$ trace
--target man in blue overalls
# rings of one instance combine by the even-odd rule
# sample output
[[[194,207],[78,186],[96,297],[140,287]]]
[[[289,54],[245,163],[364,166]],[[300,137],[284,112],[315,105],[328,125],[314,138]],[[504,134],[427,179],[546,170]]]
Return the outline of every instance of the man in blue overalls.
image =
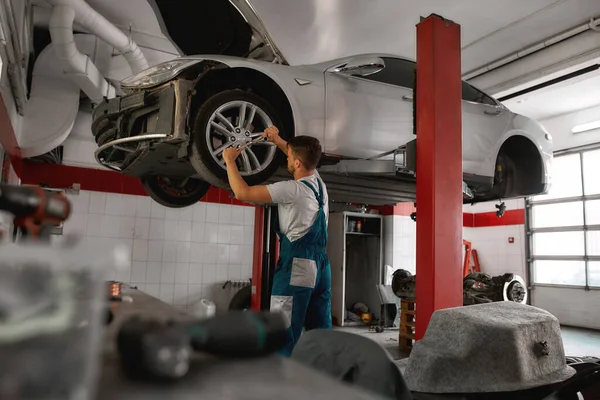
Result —
[[[288,156],[288,170],[295,179],[264,186],[248,186],[241,176],[235,161],[243,149],[229,148],[222,153],[226,164],[230,186],[238,200],[267,204],[274,203],[278,204],[279,228],[277,232],[281,245],[280,255],[275,272],[271,300],[271,311],[282,311],[288,318],[288,341],[281,354],[290,355],[304,328],[308,330],[313,329],[331,329],[331,274],[329,261],[326,254],[328,210],[328,196],[326,188],[316,169],[321,156],[321,145],[317,139],[306,136],[298,136],[287,142],[280,137],[276,127],[270,127],[265,130],[265,136]]]

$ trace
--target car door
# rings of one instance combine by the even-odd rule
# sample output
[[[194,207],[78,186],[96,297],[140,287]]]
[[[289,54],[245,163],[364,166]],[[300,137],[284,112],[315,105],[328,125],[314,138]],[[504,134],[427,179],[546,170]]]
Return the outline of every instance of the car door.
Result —
[[[493,174],[493,168],[485,168],[489,162],[489,158],[496,155],[491,154],[505,131],[511,117],[510,111],[486,94],[463,81],[462,88],[462,102],[463,158],[463,173],[479,175],[489,175],[490,170]]]
[[[393,57],[382,57],[385,67],[380,71],[371,75],[363,76],[348,75],[336,72],[336,65],[325,72],[326,99],[325,152],[347,157],[368,158],[399,147],[413,139],[412,89],[414,81],[414,62]]]

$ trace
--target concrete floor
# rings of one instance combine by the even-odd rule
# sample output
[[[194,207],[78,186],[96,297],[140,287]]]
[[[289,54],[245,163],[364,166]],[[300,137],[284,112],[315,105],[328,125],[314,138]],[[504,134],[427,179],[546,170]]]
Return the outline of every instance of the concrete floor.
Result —
[[[571,356],[587,356],[600,357],[600,331],[589,330],[569,327],[562,327],[563,342],[565,349],[565,354]],[[378,333],[371,331],[366,326],[354,327],[333,328],[367,337],[377,342],[389,352],[394,360],[398,360],[407,357],[408,353],[401,351],[399,347],[398,338],[398,329],[386,329],[383,333]]]

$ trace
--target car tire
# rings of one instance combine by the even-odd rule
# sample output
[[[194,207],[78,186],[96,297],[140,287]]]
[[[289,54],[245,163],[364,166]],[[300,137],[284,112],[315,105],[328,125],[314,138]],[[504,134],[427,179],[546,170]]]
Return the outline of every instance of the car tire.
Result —
[[[251,287],[252,286],[248,285],[239,290],[233,297],[229,304],[229,311],[240,311],[247,310],[251,308]]]
[[[192,138],[189,152],[191,164],[202,178],[214,186],[225,189],[230,189],[225,166],[220,162],[222,158],[213,155],[214,147],[225,144],[225,140],[212,133],[206,131],[213,118],[214,114],[220,109],[236,102],[244,102],[257,107],[262,113],[256,112],[253,122],[259,123],[250,134],[257,135],[265,129],[263,122],[267,122],[279,128],[281,138],[287,137],[283,127],[282,120],[274,109],[266,100],[255,94],[242,90],[236,89],[221,92],[214,95],[204,102],[195,116],[192,131]],[[240,169],[243,178],[250,185],[260,184],[270,178],[285,161],[285,155],[274,146],[269,146],[269,143],[263,143],[260,148],[251,145],[250,149],[260,153],[256,155],[258,161],[262,162],[261,154],[270,152],[269,147],[274,150],[271,156],[264,158],[271,160],[263,165],[260,170],[253,173],[245,173]],[[223,139],[223,143],[218,142]]]
[[[193,205],[201,200],[206,194],[210,188],[210,184],[201,180],[189,178],[184,186],[170,184],[171,181],[167,178],[156,175],[150,175],[142,179],[142,183],[148,195],[156,202],[164,206],[172,208],[181,208]]]

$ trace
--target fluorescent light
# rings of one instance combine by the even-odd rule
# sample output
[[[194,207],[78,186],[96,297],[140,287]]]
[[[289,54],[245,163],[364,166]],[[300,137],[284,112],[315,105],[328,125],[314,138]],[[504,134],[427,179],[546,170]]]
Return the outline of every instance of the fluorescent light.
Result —
[[[572,133],[579,133],[588,131],[600,128],[600,120],[599,120],[591,122],[575,126],[572,129]]]

